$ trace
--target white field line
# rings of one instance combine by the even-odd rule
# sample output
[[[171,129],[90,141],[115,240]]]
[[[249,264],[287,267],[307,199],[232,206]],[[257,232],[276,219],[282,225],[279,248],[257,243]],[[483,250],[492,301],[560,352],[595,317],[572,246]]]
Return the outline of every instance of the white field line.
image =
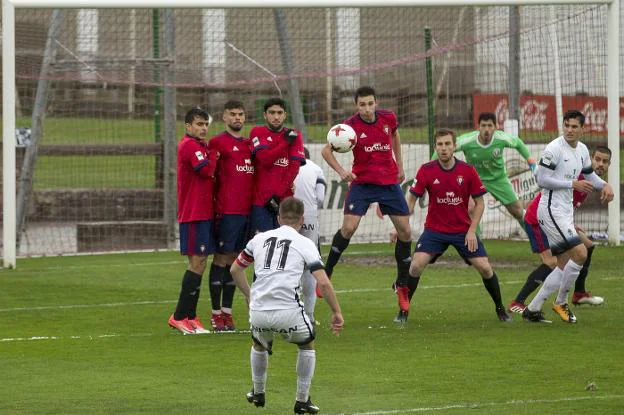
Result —
[[[477,409],[484,407],[516,406],[537,405],[542,404],[596,400],[616,400],[623,399],[624,395],[607,395],[603,396],[597,395],[592,396],[555,398],[551,399],[517,400],[512,400],[500,402],[486,402],[464,403],[452,404],[439,406],[411,408],[405,409],[393,409],[351,413],[341,413],[337,415],[386,415],[429,412],[453,410]]]
[[[0,343],[7,342],[17,342],[55,340],[94,340],[119,337],[149,337],[163,334],[161,333],[148,333],[126,334],[122,334],[110,333],[112,334],[90,335],[55,336],[38,336],[26,337],[4,338],[0,338]],[[214,332],[199,334],[195,336],[214,335],[223,335],[246,334],[252,333],[250,330],[238,330],[234,331]],[[174,333],[173,334],[178,335],[178,333]]]
[[[33,311],[61,309],[99,308],[107,308],[122,307],[140,305],[154,305],[175,303],[177,300],[161,300],[157,301],[147,301],[125,302],[94,304],[79,304],[40,306],[18,307],[0,309],[0,313],[6,312],[25,311]],[[471,287],[482,287],[482,282],[477,282],[473,283],[453,284],[425,285],[420,285],[419,290],[428,289],[462,288]],[[366,292],[391,292],[390,288],[357,288],[353,289],[342,289],[336,290],[336,294],[368,293]],[[526,281],[518,280],[500,281],[500,285],[513,285],[522,284]],[[617,280],[622,279],[619,277],[605,277],[600,280]]]

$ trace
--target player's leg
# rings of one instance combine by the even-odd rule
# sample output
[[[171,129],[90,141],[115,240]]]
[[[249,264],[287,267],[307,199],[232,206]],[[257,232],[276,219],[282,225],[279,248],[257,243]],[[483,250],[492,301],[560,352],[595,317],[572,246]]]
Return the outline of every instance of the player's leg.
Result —
[[[465,243],[466,234],[456,234],[452,243],[460,256],[468,261],[481,275],[483,284],[495,305],[495,311],[500,321],[511,321],[511,317],[508,316],[503,305],[502,298],[498,276],[492,268],[487,255],[487,252],[481,240],[477,236],[477,248],[474,252],[469,250]]]
[[[187,256],[189,261],[189,265],[183,276],[178,302],[174,313],[169,320],[169,325],[173,328],[175,328],[186,334],[195,333],[195,327],[191,324],[191,320],[196,320],[196,311],[199,295],[202,277],[205,270],[207,255],[214,252],[214,239],[212,233],[212,221],[200,221],[180,224],[180,250],[182,254]]]
[[[315,323],[314,312],[317,299],[316,279],[314,278],[309,270],[305,270],[302,276],[301,283],[302,281],[302,292],[304,299],[304,310],[312,322]],[[315,243],[320,252],[319,229],[318,216],[309,217],[304,215],[304,225],[300,230],[301,234]]]
[[[337,231],[332,240],[331,247],[326,263],[326,271],[328,276],[332,276],[334,267],[338,262],[342,254],[347,248],[353,235],[357,229],[361,220],[362,216],[348,214],[344,214],[341,228]]]
[[[222,278],[221,317],[223,325],[223,329],[230,331],[235,330],[232,309],[236,286],[232,276],[230,272],[230,268],[237,256],[244,248],[248,241],[249,227],[249,217],[246,215],[227,214],[220,217],[217,241],[218,256],[216,253],[214,263],[223,270],[220,271]]]
[[[376,200],[374,190],[370,191],[373,185],[355,184],[351,184],[345,199],[343,220],[341,228],[337,231],[332,240],[331,247],[325,266],[327,275],[331,278],[335,266],[343,253],[347,248],[351,238],[357,229],[362,218],[366,213],[371,203]]]
[[[559,291],[558,298],[560,302],[555,301],[554,311],[567,321],[572,322],[576,321],[567,304],[567,292],[578,275],[586,256],[586,249],[582,247],[583,252],[573,248],[582,245],[574,227],[572,214],[562,213],[555,211],[548,205],[541,204],[538,208],[538,217],[540,221],[540,226],[547,238],[553,255],[557,257],[557,266],[549,275],[534,298],[523,313],[523,317],[531,321],[543,321],[543,315],[541,320],[533,318],[540,312],[544,303],[553,292]]]
[[[572,299],[572,303],[575,305],[587,304],[594,305],[601,305],[604,301],[604,297],[596,296],[586,290],[585,282],[587,277],[590,264],[595,246],[591,240],[586,235],[583,231],[577,228],[577,230],[579,237],[587,249],[587,259],[586,259],[575,283],[574,293]]]
[[[250,353],[250,361],[252,380],[252,389],[246,396],[248,402],[253,404],[257,407],[263,407],[265,404],[265,389],[268,371],[268,360],[269,356],[272,352],[273,334],[271,323],[274,318],[274,312],[268,311],[250,311],[250,322],[252,334],[252,345]]]
[[[525,228],[524,223],[524,210],[512,185],[508,178],[503,178],[498,180],[483,182],[486,189],[495,199],[505,206],[506,210],[517,220],[523,230]]]
[[[297,380],[297,387],[296,398],[294,408],[294,413],[317,413],[320,409],[311,402],[310,391],[316,364],[316,355],[314,342],[315,334],[314,326],[306,313],[299,309],[285,310],[279,312],[280,327],[284,329],[288,329],[288,334],[284,336],[286,340],[298,346],[298,354],[296,366]]]
[[[408,269],[409,277],[407,281],[407,302],[403,297],[405,296],[399,296],[399,311],[394,321],[396,322],[403,323],[407,321],[411,299],[415,293],[419,283],[422,273],[428,264],[434,262],[438,257],[444,253],[448,245],[443,239],[441,234],[425,229],[420,236],[418,241]]]
[[[211,318],[211,322],[212,328],[216,331],[223,331],[225,328],[222,318],[221,305],[221,300],[223,289],[223,281],[226,270],[226,260],[224,259],[222,254],[215,253],[214,258],[209,271],[209,287],[212,307]]]
[[[375,197],[382,215],[389,215],[397,234],[395,246],[395,258],[397,271],[396,280],[393,286],[397,294],[399,303],[399,309],[406,311],[409,309],[409,290],[408,286],[409,278],[409,269],[411,261],[411,228],[409,224],[409,209],[403,191],[397,183],[396,185],[376,186]]]
[[[530,273],[525,283],[517,295],[514,301],[509,305],[508,309],[513,312],[522,313],[526,307],[525,302],[529,295],[541,285],[556,266],[557,260],[552,254],[549,247],[547,237],[541,229],[538,224],[531,224],[525,223],[525,230],[528,236],[532,251],[540,255],[542,262],[539,266]]]

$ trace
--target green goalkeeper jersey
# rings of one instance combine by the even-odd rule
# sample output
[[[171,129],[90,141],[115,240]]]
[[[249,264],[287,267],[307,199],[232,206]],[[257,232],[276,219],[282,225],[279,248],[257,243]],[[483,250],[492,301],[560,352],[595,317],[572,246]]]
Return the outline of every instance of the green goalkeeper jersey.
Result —
[[[463,152],[467,163],[473,165],[482,181],[492,181],[507,178],[507,173],[504,161],[503,154],[505,148],[515,148],[525,160],[530,158],[530,152],[520,138],[498,130],[494,132],[492,139],[488,145],[483,145],[478,141],[479,131],[477,130],[458,136],[455,152]],[[433,158],[438,158],[436,153]]]

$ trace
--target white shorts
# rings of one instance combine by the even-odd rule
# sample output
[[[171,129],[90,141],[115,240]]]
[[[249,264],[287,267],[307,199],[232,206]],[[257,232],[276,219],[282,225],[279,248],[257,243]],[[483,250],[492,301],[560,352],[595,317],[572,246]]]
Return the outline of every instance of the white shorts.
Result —
[[[562,212],[545,205],[540,204],[538,208],[538,220],[540,227],[547,237],[552,254],[556,256],[582,243],[578,235],[573,222],[573,213]]]
[[[308,343],[315,339],[315,333],[313,325],[304,311],[303,307],[290,309],[261,311],[250,310],[250,322],[253,339],[265,348],[270,351],[272,347],[273,338],[276,333],[287,341],[296,344],[303,345]]]

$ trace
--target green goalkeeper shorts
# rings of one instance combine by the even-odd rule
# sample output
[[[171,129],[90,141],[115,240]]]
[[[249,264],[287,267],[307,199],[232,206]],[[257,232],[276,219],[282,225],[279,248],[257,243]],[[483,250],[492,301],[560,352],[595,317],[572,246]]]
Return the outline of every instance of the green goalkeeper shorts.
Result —
[[[491,181],[482,181],[485,188],[496,200],[500,202],[504,205],[508,205],[518,201],[518,195],[514,192],[512,184],[508,178]]]

